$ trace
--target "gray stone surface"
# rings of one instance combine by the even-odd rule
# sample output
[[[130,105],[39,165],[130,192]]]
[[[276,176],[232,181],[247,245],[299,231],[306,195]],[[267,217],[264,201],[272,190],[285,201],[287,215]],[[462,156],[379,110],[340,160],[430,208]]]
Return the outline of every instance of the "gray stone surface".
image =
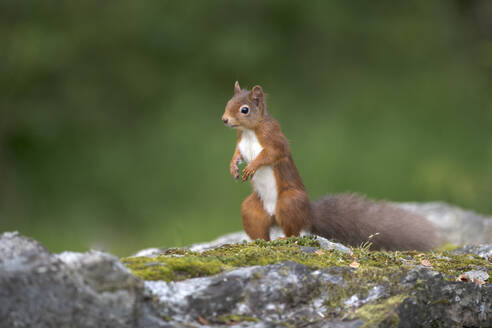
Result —
[[[473,244],[492,243],[492,217],[478,214],[478,213],[441,202],[432,202],[430,203],[393,203],[395,205],[414,212],[421,214],[434,224],[444,238],[450,243],[458,245]]]
[[[164,326],[165,322],[155,315],[149,294],[142,281],[134,276],[113,256],[105,253],[93,251],[83,254],[72,253],[52,254],[37,242],[15,232],[0,234],[0,327],[155,327]]]
[[[489,259],[492,258],[492,242],[491,244],[475,245],[467,245],[460,248],[454,250],[453,252],[456,254],[474,254],[479,256],[485,259]]]
[[[472,281],[475,279],[482,281],[486,281],[489,279],[489,275],[488,272],[481,270],[471,270],[464,273],[462,274],[467,277],[468,277],[469,280]]]
[[[419,285],[403,303],[399,305],[397,311],[400,318],[400,322],[399,327],[410,328],[418,326],[427,327],[492,327],[492,284],[477,286],[473,283],[465,283],[449,281],[443,279],[442,275],[436,272],[420,267],[420,268],[410,271],[403,282],[411,286]]]
[[[262,322],[244,322],[234,327],[275,327],[279,326],[312,327],[359,327],[365,323],[359,320],[350,320],[349,316],[342,320],[326,320],[326,310],[325,301],[334,296],[333,287],[346,288],[346,276],[354,271],[346,268],[336,268],[313,271],[302,265],[294,262],[283,262],[262,267],[257,266],[239,269],[212,277],[191,279],[179,282],[146,282],[146,286],[158,297],[162,316],[171,317],[178,323],[197,323],[198,315],[212,326],[219,325],[221,315],[244,315],[248,317],[261,318]],[[340,306],[349,313],[366,304],[382,301],[396,294],[405,295],[403,301],[395,310],[399,317],[399,327],[492,327],[492,285],[477,286],[472,283],[455,282],[444,279],[441,274],[421,266],[403,275],[396,288],[388,282],[372,287],[367,294],[356,293]],[[382,321],[379,326],[383,327],[392,326],[393,321]]]
[[[341,322],[325,320],[325,311],[324,300],[329,299],[329,286],[336,285],[343,288],[344,284],[342,272],[332,273],[327,270],[312,270],[303,265],[293,262],[288,261],[265,266],[255,266],[239,269],[212,277],[190,279],[179,282],[149,281],[144,284],[158,297],[162,317],[171,317],[179,323],[189,322],[198,322],[199,315],[212,325],[217,325],[222,322],[221,316],[226,316],[231,314],[254,318],[261,318],[262,322],[244,322],[235,326],[240,327],[266,327],[282,325],[318,327],[357,327],[362,325],[362,321],[352,320]]]

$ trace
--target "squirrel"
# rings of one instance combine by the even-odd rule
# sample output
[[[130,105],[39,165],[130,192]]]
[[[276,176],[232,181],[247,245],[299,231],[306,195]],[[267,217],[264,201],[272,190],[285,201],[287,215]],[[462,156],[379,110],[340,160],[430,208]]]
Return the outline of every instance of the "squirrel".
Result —
[[[440,240],[434,226],[423,217],[392,205],[384,201],[374,201],[355,194],[328,195],[314,202],[310,202],[304,185],[292,157],[287,139],[282,132],[279,123],[268,113],[263,88],[257,84],[250,90],[241,89],[239,84],[236,80],[233,97],[227,102],[222,121],[226,126],[237,130],[237,143],[230,165],[230,172],[236,180],[240,178],[244,182],[251,178],[253,192],[243,202],[241,208],[243,228],[251,239],[259,239],[270,240],[270,228],[279,225],[286,237],[299,236],[302,230],[319,236],[353,246],[359,246],[370,241],[371,248],[379,250],[429,250],[439,245]],[[240,177],[238,164],[245,160],[247,164]]]

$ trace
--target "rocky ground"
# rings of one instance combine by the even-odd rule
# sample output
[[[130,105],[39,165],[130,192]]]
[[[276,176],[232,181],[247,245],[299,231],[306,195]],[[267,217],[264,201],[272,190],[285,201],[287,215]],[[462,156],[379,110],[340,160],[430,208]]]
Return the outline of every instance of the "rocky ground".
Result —
[[[442,249],[427,253],[409,252],[372,252],[368,246],[349,248],[320,238],[306,237],[271,241],[246,241],[243,233],[226,235],[212,242],[179,249],[147,249],[123,260],[99,251],[53,254],[36,241],[14,232],[0,234],[0,327],[299,327],[492,327],[492,285],[488,276],[492,273],[492,237],[489,218],[443,204],[400,204],[405,207],[422,213],[435,223],[451,242],[469,244],[463,247]],[[464,234],[458,235],[460,223]]]

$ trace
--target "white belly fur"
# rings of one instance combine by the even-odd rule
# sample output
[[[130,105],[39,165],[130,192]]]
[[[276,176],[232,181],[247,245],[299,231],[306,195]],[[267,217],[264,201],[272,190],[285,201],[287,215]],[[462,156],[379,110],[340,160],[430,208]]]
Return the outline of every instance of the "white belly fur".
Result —
[[[262,200],[264,208],[268,214],[272,215],[274,214],[278,195],[275,176],[271,166],[261,166],[256,172],[252,179],[253,187]],[[253,130],[243,130],[240,143],[239,144],[239,150],[244,160],[248,163],[255,159],[263,149]]]

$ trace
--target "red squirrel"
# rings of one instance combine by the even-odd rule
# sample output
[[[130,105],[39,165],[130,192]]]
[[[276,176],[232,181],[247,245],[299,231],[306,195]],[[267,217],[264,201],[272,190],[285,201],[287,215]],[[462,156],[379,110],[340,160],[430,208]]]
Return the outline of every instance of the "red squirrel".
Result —
[[[286,237],[298,236],[302,230],[352,246],[359,246],[366,242],[371,242],[371,249],[400,250],[426,250],[436,247],[439,242],[436,230],[431,223],[421,216],[396,207],[384,201],[377,202],[354,194],[329,195],[314,202],[310,202],[304,185],[293,160],[287,140],[280,128],[279,123],[268,113],[262,86],[256,85],[250,90],[241,89],[236,80],[233,96],[227,103],[222,120],[225,125],[237,130],[237,143],[230,165],[230,172],[235,179],[241,178],[243,182],[251,178],[253,192],[243,201],[241,209],[243,228],[251,239],[270,240],[270,228],[275,225],[280,226]],[[240,176],[238,165],[242,161],[246,161],[247,165]]]

